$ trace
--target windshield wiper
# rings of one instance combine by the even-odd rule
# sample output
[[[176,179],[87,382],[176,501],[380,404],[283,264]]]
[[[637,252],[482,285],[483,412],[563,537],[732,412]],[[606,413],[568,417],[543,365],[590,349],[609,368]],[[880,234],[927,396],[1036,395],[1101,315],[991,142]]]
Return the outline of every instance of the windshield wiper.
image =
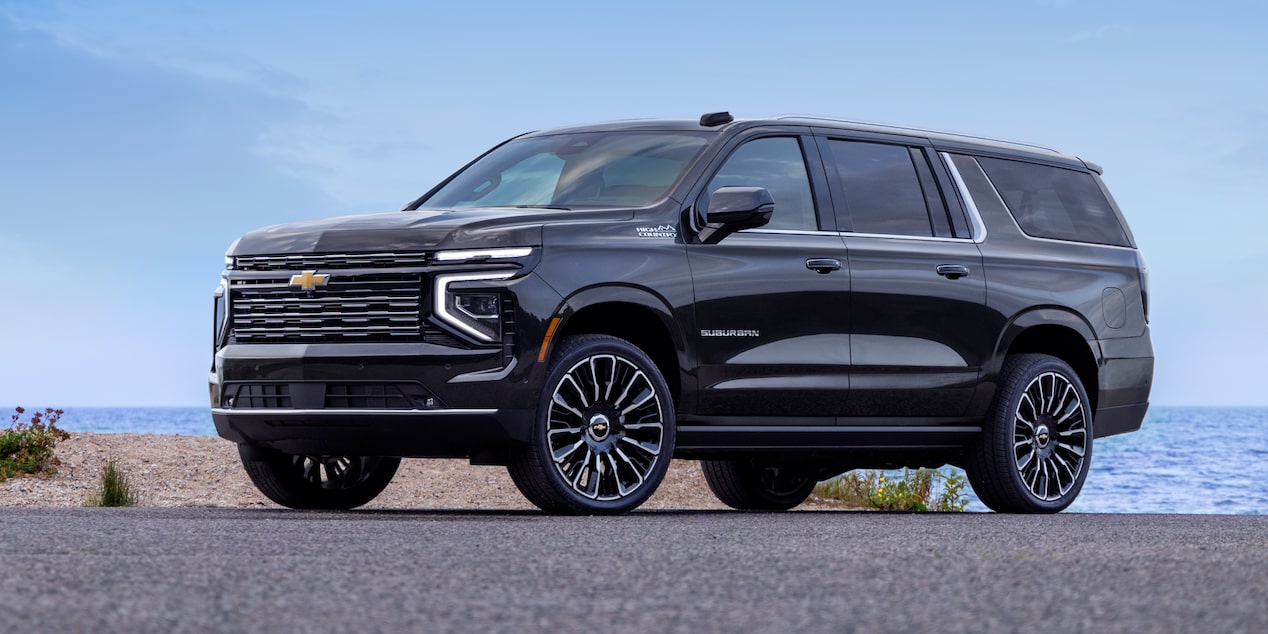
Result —
[[[571,208],[562,206],[552,205],[512,205],[509,207],[516,208],[547,209],[556,210],[571,211]]]

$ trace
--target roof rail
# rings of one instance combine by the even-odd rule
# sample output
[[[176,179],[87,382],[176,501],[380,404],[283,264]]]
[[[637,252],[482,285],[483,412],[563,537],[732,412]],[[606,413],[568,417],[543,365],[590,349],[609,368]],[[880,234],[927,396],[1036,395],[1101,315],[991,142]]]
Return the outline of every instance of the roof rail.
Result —
[[[799,120],[820,121],[860,125],[897,130],[936,134],[985,141],[1007,144],[1037,149],[1060,154],[1058,150],[1042,145],[986,136],[960,133],[933,129],[922,128],[877,122],[816,115],[798,114],[781,114],[770,117],[775,120]]]

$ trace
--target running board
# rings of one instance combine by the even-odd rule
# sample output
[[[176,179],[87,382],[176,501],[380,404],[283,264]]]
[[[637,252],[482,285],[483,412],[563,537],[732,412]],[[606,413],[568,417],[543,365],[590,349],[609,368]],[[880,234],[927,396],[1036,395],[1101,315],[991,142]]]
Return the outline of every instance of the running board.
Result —
[[[676,454],[689,454],[695,451],[730,450],[750,451],[791,450],[911,449],[934,449],[963,447],[972,442],[981,432],[981,426],[974,425],[936,426],[775,426],[679,425],[676,437]]]

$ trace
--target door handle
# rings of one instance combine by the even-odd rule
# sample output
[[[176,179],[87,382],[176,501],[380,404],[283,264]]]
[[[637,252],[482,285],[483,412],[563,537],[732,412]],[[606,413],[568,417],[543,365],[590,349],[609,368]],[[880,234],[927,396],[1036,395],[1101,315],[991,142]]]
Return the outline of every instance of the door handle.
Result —
[[[936,266],[936,272],[940,275],[952,280],[958,279],[962,277],[966,277],[970,275],[970,269],[962,265],[945,264]]]
[[[830,258],[812,258],[806,260],[806,267],[809,269],[821,274],[827,274],[833,271],[839,270],[843,267],[839,260]]]

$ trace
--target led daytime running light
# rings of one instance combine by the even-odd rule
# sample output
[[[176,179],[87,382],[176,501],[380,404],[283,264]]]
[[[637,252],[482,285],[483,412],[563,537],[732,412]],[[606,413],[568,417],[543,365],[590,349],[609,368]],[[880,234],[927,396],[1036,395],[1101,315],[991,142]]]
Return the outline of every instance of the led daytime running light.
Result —
[[[518,247],[514,248],[504,248],[469,250],[439,251],[435,256],[436,262],[462,262],[472,260],[494,260],[520,258],[530,255],[532,251],[532,247]]]

